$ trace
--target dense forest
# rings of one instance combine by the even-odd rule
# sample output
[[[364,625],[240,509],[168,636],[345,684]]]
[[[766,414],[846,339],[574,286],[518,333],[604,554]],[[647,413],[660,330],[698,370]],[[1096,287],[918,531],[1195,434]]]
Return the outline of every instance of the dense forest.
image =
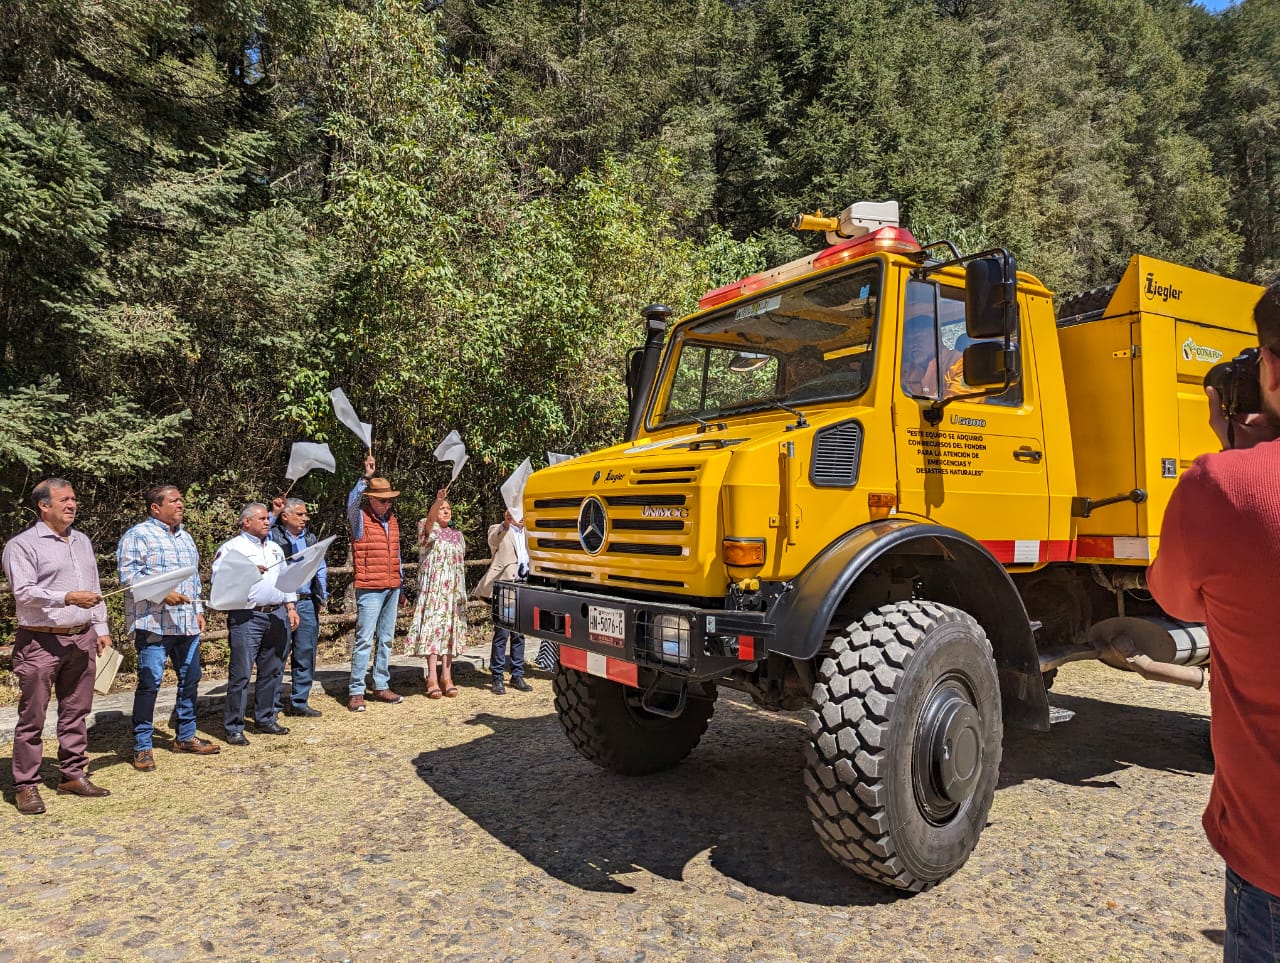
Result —
[[[778,226],[796,212],[895,197],[921,240],[951,238],[964,249],[1003,243],[1053,288],[1067,292],[1115,280],[1132,252],[1148,253],[1247,279],[1266,280],[1280,267],[1280,0],[1247,0],[1219,15],[1182,0],[575,0],[3,0],[0,4],[0,509],[11,532],[29,517],[18,504],[40,474],[64,474],[80,488],[84,528],[108,551],[151,482],[173,479],[188,492],[189,523],[205,547],[224,536],[240,502],[280,492],[291,441],[329,440],[340,459],[337,476],[313,471],[296,489],[320,504],[321,528],[335,526],[362,452],[331,415],[327,391],[341,386],[373,430],[381,470],[407,491],[404,512],[416,514],[448,475],[431,451],[449,429],[459,428],[473,457],[453,492],[470,533],[498,508],[497,484],[524,458],[616,441],[624,421],[622,358],[640,339],[640,308],[658,300],[686,311],[701,291],[812,245]]]

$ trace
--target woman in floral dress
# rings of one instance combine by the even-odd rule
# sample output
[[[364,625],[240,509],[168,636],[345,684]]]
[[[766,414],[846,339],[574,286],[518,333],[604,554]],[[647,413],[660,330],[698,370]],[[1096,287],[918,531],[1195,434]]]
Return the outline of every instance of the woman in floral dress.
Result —
[[[407,648],[411,654],[427,658],[425,677],[428,697],[436,699],[456,696],[458,691],[451,677],[452,659],[465,648],[467,639],[465,568],[465,543],[461,532],[451,526],[452,516],[451,507],[442,489],[418,528],[420,558],[417,601],[412,626],[407,638]],[[441,661],[441,673],[437,680],[437,660]]]

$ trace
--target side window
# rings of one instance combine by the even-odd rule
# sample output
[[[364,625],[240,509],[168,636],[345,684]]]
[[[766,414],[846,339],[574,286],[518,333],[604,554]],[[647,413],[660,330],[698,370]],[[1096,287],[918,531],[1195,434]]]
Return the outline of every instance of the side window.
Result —
[[[902,389],[909,395],[938,398],[939,371],[944,398],[971,392],[963,377],[963,351],[972,341],[965,332],[965,301],[963,289],[915,281],[908,281],[902,359]],[[983,403],[1014,407],[1020,406],[1024,399],[1020,381],[1003,394],[980,399]],[[1014,345],[1019,344],[1015,332]]]

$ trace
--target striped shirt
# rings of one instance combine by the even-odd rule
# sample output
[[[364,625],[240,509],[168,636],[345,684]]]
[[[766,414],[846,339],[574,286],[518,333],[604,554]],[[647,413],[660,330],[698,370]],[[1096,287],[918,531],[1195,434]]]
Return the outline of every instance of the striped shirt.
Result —
[[[128,631],[141,630],[161,635],[190,636],[199,634],[198,615],[203,613],[202,586],[198,571],[199,557],[192,536],[180,525],[176,531],[156,518],[149,518],[127,530],[117,546],[118,575],[121,585],[125,586],[140,578],[188,566],[196,566],[198,570],[173,590],[192,599],[190,603],[172,606],[133,599],[132,593],[125,594],[125,612]]]

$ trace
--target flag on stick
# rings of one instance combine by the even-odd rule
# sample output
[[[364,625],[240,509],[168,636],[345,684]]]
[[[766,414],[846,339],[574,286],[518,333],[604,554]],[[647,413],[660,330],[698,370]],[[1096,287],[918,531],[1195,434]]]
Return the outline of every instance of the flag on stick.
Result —
[[[310,583],[325,560],[326,551],[337,536],[330,536],[294,555],[288,560],[286,569],[277,577],[276,586],[280,591],[287,593],[297,592]]]
[[[324,443],[295,442],[292,446],[286,477],[293,481],[300,479],[313,469],[319,468],[332,473],[336,471],[336,461],[328,445]]]
[[[547,451],[546,453],[549,467],[571,459],[573,456],[569,454]]]
[[[337,388],[330,391],[330,396],[335,415],[340,422],[355,434],[357,438],[361,440],[367,450],[371,450],[372,427],[371,423],[361,422],[342,389]]]
[[[463,466],[469,457],[464,444],[457,431],[453,429],[445,438],[435,450],[434,455],[437,460],[444,461],[452,461],[454,465],[450,481],[450,485],[456,480]]]
[[[521,521],[523,517],[523,493],[529,478],[533,472],[530,459],[526,458],[505,482],[501,485],[501,491],[505,505],[517,522]]]
[[[262,574],[258,569],[258,565],[244,555],[234,550],[228,550],[226,556],[211,584],[209,604],[212,608],[222,611],[250,608],[248,599],[250,590],[261,580]]]
[[[103,596],[105,598],[128,591],[132,593],[134,599],[155,603],[161,602],[183,582],[196,572],[196,566],[187,566],[139,578],[129,585]]]

